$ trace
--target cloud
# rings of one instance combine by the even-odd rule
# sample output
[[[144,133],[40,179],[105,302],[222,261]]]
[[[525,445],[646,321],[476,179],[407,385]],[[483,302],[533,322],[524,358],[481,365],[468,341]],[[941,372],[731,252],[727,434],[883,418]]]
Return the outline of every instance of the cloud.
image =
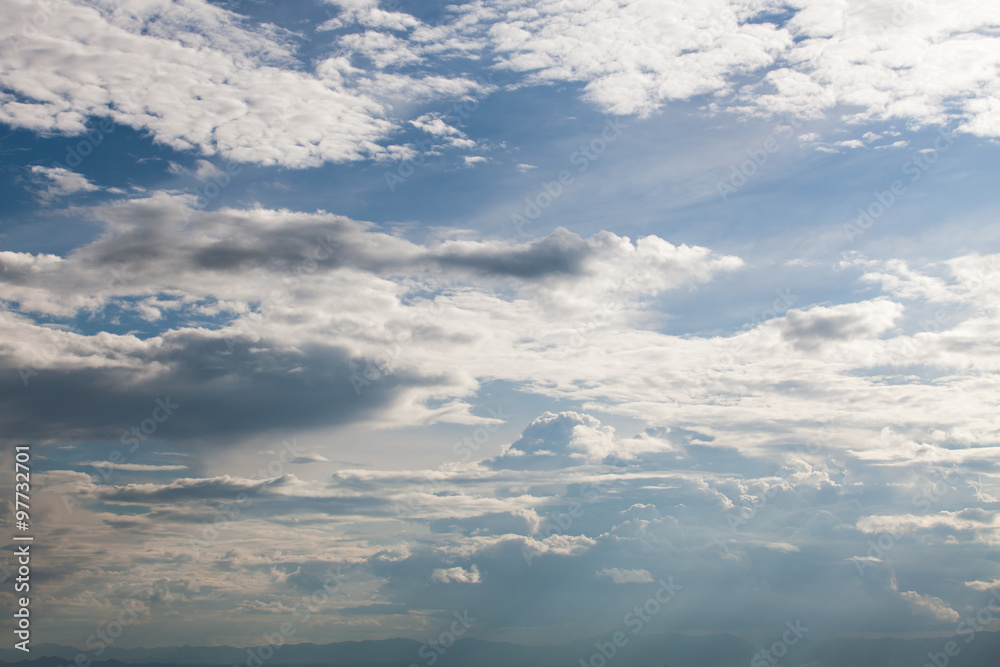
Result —
[[[643,1],[617,5],[599,3],[571,6],[551,0],[533,4],[519,0],[498,0],[469,6],[466,10],[486,29],[491,50],[498,56],[498,67],[525,74],[527,83],[582,82],[586,98],[607,112],[615,115],[648,114],[666,102],[729,90],[729,76],[766,67],[790,44],[791,35],[772,24],[746,22],[755,12],[751,3],[718,1],[696,6],[676,3],[666,11],[662,3]]]
[[[39,464],[32,516],[40,544],[74,557],[47,571],[37,613],[63,636],[88,636],[95,613],[111,619],[132,599],[143,612],[123,642],[259,643],[278,615],[309,608],[298,639],[434,638],[461,608],[479,616],[476,636],[542,643],[608,635],[670,577],[684,589],[649,622],[646,634],[734,632],[771,640],[795,608],[831,635],[947,634],[996,582],[997,373],[1000,369],[1000,255],[935,249],[930,259],[807,254],[792,262],[728,236],[714,249],[689,240],[724,238],[715,221],[695,229],[647,217],[615,217],[615,232],[594,227],[609,212],[589,209],[536,239],[476,238],[482,215],[454,221],[468,192],[446,206],[430,230],[410,219],[424,214],[364,191],[372,164],[352,169],[341,211],[283,209],[268,197],[272,174],[253,170],[217,211],[145,181],[111,203],[61,210],[75,231],[46,244],[51,214],[0,254],[0,419],[10,443],[30,442]],[[474,187],[505,163],[527,173],[573,142],[588,117],[560,104],[580,93],[605,114],[676,115],[675,101],[723,126],[737,114],[791,114],[866,126],[823,143],[826,150],[882,147],[904,136],[880,121],[990,131],[995,10],[954,3],[909,12],[879,1],[677,4],[484,0],[408,14],[373,0],[336,0],[282,29],[201,1],[62,2],[59,12],[13,0],[0,69],[0,119],[41,136],[79,136],[88,119],[112,120],[189,155],[166,162],[166,180],[191,186],[214,181],[232,160],[296,168],[489,146],[491,167],[447,172]],[[480,139],[513,101],[552,118],[529,128],[561,143],[533,146]],[[41,157],[25,171],[53,200],[101,188]],[[748,321],[756,287],[792,275],[809,277],[795,303]],[[439,107],[489,93],[497,106],[465,125]],[[310,599],[332,571],[346,576],[333,595]],[[530,184],[511,170],[495,195]],[[643,202],[661,200],[677,183],[644,193]],[[650,181],[664,179],[659,167],[637,165]],[[342,169],[300,175],[307,186]],[[12,447],[0,448],[0,467],[12,468]],[[661,235],[624,235],[650,223]],[[0,503],[0,524],[13,520],[13,507]],[[30,39],[20,27],[45,16]],[[791,210],[778,224],[807,224]],[[554,97],[523,89],[552,84]],[[473,76],[494,70],[502,86]],[[942,77],[958,61],[970,70]]]
[[[149,586],[151,616],[171,623],[165,601],[195,605],[207,635],[265,623],[270,611],[291,608],[319,585],[325,568],[343,565],[355,579],[317,613],[332,626],[349,620],[351,636],[426,635],[424,620],[477,604],[490,631],[537,639],[604,632],[652,594],[641,588],[671,575],[685,587],[656,631],[745,631],[749,612],[763,626],[782,627],[787,608],[815,608],[816,622],[849,632],[943,632],[954,626],[952,612],[976,603],[974,583],[994,580],[991,479],[996,473],[995,388],[988,374],[964,370],[998,368],[993,256],[967,255],[932,264],[853,261],[828,269],[831,277],[856,276],[866,294],[798,308],[735,330],[678,333],[659,318],[684,290],[712,290],[712,280],[742,268],[741,259],[651,236],[633,239],[605,231],[584,238],[563,228],[532,241],[412,239],[345,216],[259,207],[200,212],[181,196],[159,194],[76,211],[102,224],[95,238],[64,254],[1,253],[8,307],[0,313],[1,409],[8,437],[34,441],[40,447],[75,445],[72,457],[90,463],[142,433],[138,447],[196,454],[183,477],[148,483],[147,460],[126,460],[108,481],[70,470],[46,471],[39,525],[53,525],[47,544],[74,551],[75,568],[53,579],[50,615],[118,595],[121,570],[136,587]],[[306,452],[283,463],[338,460],[359,431],[394,440],[399,425],[417,425],[444,459],[438,470],[420,470],[399,462],[335,471],[309,464],[292,475],[253,475],[276,451],[269,438],[309,437]],[[455,458],[456,428],[490,435],[468,460]],[[486,395],[520,408],[517,420],[482,411]],[[949,308],[939,328],[924,330],[910,312]],[[920,369],[888,363],[909,343],[918,344]],[[234,518],[219,513],[244,493],[253,501]],[[154,424],[158,399],[178,406],[168,420]],[[176,568],[195,563],[196,582],[180,581]],[[486,430],[507,421],[525,424],[518,433]],[[101,332],[111,314],[127,324]],[[894,571],[908,590],[891,587]],[[143,320],[148,308],[165,315]]]
[[[510,445],[500,456],[490,460],[488,464],[495,468],[518,469],[560,469],[600,460],[611,451],[614,429],[603,425],[593,417],[572,412],[554,413],[546,412],[537,418],[525,429],[520,438]]]
[[[287,483],[287,478],[281,478],[258,480],[245,480],[224,475],[216,478],[181,478],[167,484],[134,484],[98,490],[97,495],[105,501],[132,503],[140,502],[167,503],[185,500],[217,498],[231,500],[242,494],[257,494],[270,487]]]
[[[330,460],[319,454],[307,454],[305,455],[297,456],[290,459],[288,463],[297,464],[322,463],[329,463]]]
[[[595,573],[597,577],[611,582],[615,584],[642,583],[653,583],[653,577],[647,570],[637,569],[603,568]]]
[[[783,337],[797,349],[804,350],[819,350],[822,346],[834,343],[849,343],[854,340],[874,337],[887,330],[902,315],[903,309],[900,305],[886,299],[862,303],[850,304],[834,307],[816,307],[806,310],[791,310],[787,313],[781,326]]]
[[[89,485],[97,504],[76,507],[75,525],[46,539],[78,542],[78,531],[113,531],[112,540],[123,540],[122,531],[142,531],[142,543],[116,542],[115,567],[134,562],[135,582],[151,582],[159,599],[201,600],[202,615],[216,608],[197,591],[225,592],[231,617],[206,624],[257,623],[255,618],[292,608],[320,586],[324,571],[344,568],[345,584],[316,612],[331,621],[374,617],[420,634],[420,624],[402,610],[418,608],[445,615],[459,603],[479,612],[480,625],[493,631],[561,640],[621,624],[621,613],[650,598],[659,580],[671,577],[683,590],[649,629],[700,632],[746,628],[746,610],[755,610],[760,628],[781,627],[787,607],[804,608],[819,595],[824,608],[809,607],[813,622],[846,631],[892,632],[953,629],[958,608],[971,603],[989,577],[989,558],[973,568],[982,581],[941,583],[940,569],[955,548],[968,549],[976,542],[957,544],[931,520],[918,549],[898,538],[879,559],[865,555],[897,524],[865,524],[865,515],[894,516],[907,508],[924,483],[912,473],[934,471],[936,463],[913,461],[904,472],[879,471],[848,456],[801,452],[789,458],[788,470],[774,475],[776,448],[757,456],[717,459],[715,470],[698,469],[694,456],[670,467],[638,456],[630,467],[588,465],[513,471],[471,461],[448,471],[339,470],[328,483],[284,477],[276,481],[220,476],[178,479],[166,484]],[[572,451],[576,427],[600,432],[600,422],[590,414],[541,414],[515,439],[529,456],[545,451]],[[944,515],[987,528],[992,512],[978,508],[972,489],[954,478],[934,502]],[[90,574],[84,585],[64,576],[49,583],[56,601],[118,580],[114,571]],[[697,433],[665,428],[643,435],[670,441],[672,452],[708,446]],[[165,575],[191,554],[186,542],[199,545],[198,580],[183,583]],[[89,477],[59,470],[44,481],[52,503],[66,487]],[[217,503],[233,503],[241,491],[252,499],[236,518],[219,523]],[[78,550],[77,566],[110,568],[105,555]],[[392,500],[423,492],[416,511],[397,514]],[[105,514],[108,505],[130,505],[130,516]],[[732,530],[726,521],[746,506],[745,522]],[[884,563],[907,581],[909,590],[899,591]],[[363,636],[378,636],[386,628],[359,626]],[[266,550],[277,539],[286,545],[277,555]],[[361,533],[348,529],[360,520],[370,527]],[[224,538],[205,538],[213,524]],[[600,610],[584,602],[601,598]],[[135,515],[136,505],[153,507]],[[157,618],[165,607],[152,605]]]
[[[92,183],[82,175],[62,167],[47,167],[35,165],[30,168],[32,173],[37,175],[48,184],[39,194],[43,201],[50,201],[56,198],[70,195],[80,192],[91,192],[100,190],[100,188]]]
[[[469,149],[476,147],[476,142],[469,139],[465,133],[444,121],[440,114],[430,113],[408,122],[414,127],[445,141],[445,145],[456,148]],[[466,164],[470,159],[474,161],[485,161],[485,157],[465,156]]]
[[[184,470],[189,467],[185,465],[160,465],[148,464],[126,463],[118,463],[110,461],[95,461],[91,462],[85,462],[77,465],[105,469],[133,472],[160,472]]]
[[[992,581],[976,581],[966,582],[966,586],[978,591],[985,591],[1000,588],[1000,578]]]
[[[193,171],[173,161],[168,161],[168,172],[175,175],[189,176],[201,182],[208,182],[211,178],[218,182],[219,178],[223,176],[224,172],[208,160],[198,159],[195,162],[195,168]]]
[[[337,6],[340,10],[338,16],[322,24],[318,30],[333,30],[342,28],[352,23],[357,23],[368,28],[382,28],[400,31],[412,29],[422,25],[420,21],[411,15],[403,12],[390,11],[379,8],[380,0],[327,0],[331,4]]]
[[[932,596],[922,595],[913,591],[901,591],[900,595],[905,600],[916,610],[932,615],[936,620],[955,623],[961,618],[957,611],[951,609],[942,599]]]
[[[435,569],[432,574],[432,580],[439,583],[480,583],[481,579],[480,573],[477,566],[473,565],[470,569],[466,570],[461,567],[456,567],[444,569],[442,568]]]
[[[207,2],[167,3],[62,3],[58,11],[38,13],[38,7],[24,0],[16,0],[7,9],[6,31],[0,36],[8,48],[0,68],[0,122],[38,132],[83,133],[88,117],[107,117],[122,125],[151,132],[155,140],[179,150],[193,150],[239,162],[280,165],[299,168],[382,156],[386,150],[377,144],[399,125],[390,118],[386,100],[404,85],[415,99],[421,96],[461,96],[477,87],[469,80],[431,76],[414,78],[398,74],[372,76],[339,57],[329,58],[306,72],[294,54],[294,37],[270,25],[252,25],[246,18]],[[408,60],[383,49],[381,57],[399,64]],[[21,34],[23,25],[32,28],[30,39]],[[343,38],[343,48],[351,48],[350,38]]]
[[[727,450],[722,434],[743,432],[743,454],[783,436],[809,442],[817,422],[841,419],[831,396],[861,407],[872,428],[895,424],[900,399],[926,406],[902,421],[904,436],[926,426],[978,447],[989,441],[988,410],[981,399],[955,405],[956,395],[984,396],[977,380],[955,376],[943,383],[884,383],[879,374],[897,372],[914,358],[938,370],[998,367],[991,257],[968,256],[940,265],[953,275],[939,287],[923,269],[907,268],[909,288],[880,281],[891,294],[851,303],[798,308],[730,336],[674,336],[657,331],[654,297],[706,283],[741,266],[741,259],[649,236],[633,240],[604,231],[585,239],[562,228],[531,242],[448,240],[420,244],[339,215],[264,209],[194,211],[184,197],[160,194],[85,210],[105,226],[99,238],[64,255],[0,252],[6,293],[19,307],[0,314],[9,391],[4,396],[12,430],[26,437],[48,437],[69,427],[116,440],[132,424],[141,422],[165,394],[182,403],[185,417],[165,423],[161,435],[235,438],[253,431],[324,426],[393,415],[394,423],[477,422],[468,402],[485,378],[502,379],[530,391],[625,415],[674,434],[618,442],[580,412],[557,419],[566,435],[548,452],[517,442],[494,464],[519,468],[633,460],[635,456],[696,457],[690,439],[672,439],[689,431],[716,450],[699,465]],[[74,318],[78,313],[133,318],[148,334],[91,334],[37,323],[34,317]],[[941,300],[961,306],[933,330],[915,331],[904,315],[922,300]],[[14,387],[25,383],[46,388],[47,404]],[[68,421],[64,425],[40,418],[55,405]],[[758,428],[762,413],[778,428]],[[452,402],[433,405],[445,394]]]
[[[795,45],[785,54],[786,64],[767,73],[761,84],[747,87],[744,97],[752,104],[769,112],[814,115],[840,107],[861,109],[847,119],[856,122],[905,118],[918,125],[957,123],[960,130],[983,136],[995,136],[998,130],[995,102],[998,92],[993,74],[1000,63],[996,48],[997,37],[982,29],[998,20],[996,8],[959,2],[913,3],[905,6],[873,1],[855,1],[836,4],[807,2],[788,22],[787,29],[796,37]],[[940,72],[960,71],[959,76],[939,78]]]
[[[615,288],[624,265],[640,259],[647,265],[647,280],[620,287],[627,299],[707,281],[716,273],[740,265],[736,257],[718,257],[705,248],[672,245],[649,236],[635,242],[604,232],[586,240],[564,229],[533,241],[449,241],[418,244],[340,215],[264,209],[204,211],[190,209],[188,198],[160,194],[89,209],[105,230],[97,239],[63,256],[0,252],[8,298],[18,300],[18,312],[0,313],[0,327],[12,334],[3,352],[11,369],[7,382],[34,383],[49,392],[46,406],[24,392],[10,393],[10,418],[39,437],[62,426],[30,416],[61,404],[59,413],[116,440],[127,427],[121,425],[122,413],[140,422],[165,394],[183,403],[185,417],[165,423],[163,433],[245,433],[287,425],[332,424],[344,419],[367,419],[391,408],[397,419],[414,422],[443,418],[476,423],[461,400],[432,411],[424,404],[444,391],[460,398],[474,392],[484,368],[439,363],[459,342],[474,359],[485,360],[474,350],[497,345],[516,351],[522,324],[556,333],[565,325],[547,321],[550,302],[584,317],[603,291]],[[150,336],[132,333],[85,335],[71,327],[53,328],[32,322],[29,313],[69,319],[82,312],[134,319]],[[111,383],[99,392],[87,390],[94,382]],[[500,328],[488,324],[494,317],[510,322]],[[159,324],[168,312],[178,324]],[[85,397],[69,406],[78,391]],[[317,410],[320,404],[343,408]]]
[[[998,19],[995,8],[961,2],[892,5],[876,0],[853,0],[836,4],[807,0],[791,5],[720,0],[695,7],[681,3],[665,12],[662,3],[637,1],[621,5],[593,4],[570,6],[554,1],[530,4],[521,0],[498,0],[470,5],[464,10],[481,23],[500,67],[524,74],[528,83],[581,82],[585,97],[606,112],[619,115],[648,114],[670,101],[714,94],[711,108],[773,115],[820,116],[841,107],[858,110],[847,117],[851,123],[903,119],[919,125],[956,123],[959,130],[982,136],[998,136],[1000,95],[994,74],[1000,63],[996,36],[989,31]],[[940,73],[962,71],[959,77],[940,77]]]
[[[0,69],[0,122],[41,133],[82,134],[90,117],[109,118],[122,125],[147,131],[161,144],[236,161],[304,168],[331,162],[389,159],[397,148],[383,144],[408,123],[467,148],[475,142],[418,107],[418,103],[485,93],[497,88],[454,73],[449,64],[455,57],[467,57],[515,74],[515,86],[570,82],[582,84],[584,96],[610,115],[648,115],[672,100],[690,100],[711,94],[711,110],[815,117],[842,108],[858,109],[847,120],[861,122],[901,119],[919,125],[956,125],[959,131],[997,137],[1000,94],[994,74],[1000,63],[995,37],[987,29],[997,21],[996,10],[978,5],[969,11],[961,1],[899,9],[874,0],[853,0],[836,6],[810,1],[794,6],[733,0],[717,0],[695,7],[680,3],[667,12],[656,1],[570,6],[556,1],[488,0],[450,8],[434,26],[404,12],[384,10],[375,3],[336,2],[341,13],[319,26],[320,34],[332,34],[328,57],[305,63],[296,46],[304,37],[199,0],[186,3],[63,3],[58,12],[39,12],[26,0],[17,0],[10,5],[3,41],[9,47]]]
[[[251,600],[242,603],[239,608],[240,612],[252,614],[292,614],[297,608],[287,606],[280,602],[265,602],[258,600]]]

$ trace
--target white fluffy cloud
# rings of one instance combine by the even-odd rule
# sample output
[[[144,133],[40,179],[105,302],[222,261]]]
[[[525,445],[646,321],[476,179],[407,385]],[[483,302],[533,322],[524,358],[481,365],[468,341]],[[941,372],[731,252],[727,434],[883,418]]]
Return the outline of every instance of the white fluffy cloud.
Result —
[[[39,177],[44,183],[43,188],[39,194],[44,201],[81,192],[92,192],[101,189],[92,183],[84,176],[62,167],[47,167],[36,165],[31,167],[31,172]]]
[[[441,583],[479,583],[481,580],[479,570],[474,564],[468,571],[460,567],[446,568],[436,568],[432,574],[432,580]]]

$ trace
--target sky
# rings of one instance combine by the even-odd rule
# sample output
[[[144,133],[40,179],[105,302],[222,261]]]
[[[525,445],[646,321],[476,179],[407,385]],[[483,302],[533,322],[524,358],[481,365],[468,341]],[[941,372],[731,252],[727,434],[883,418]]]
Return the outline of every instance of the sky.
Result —
[[[659,598],[640,631],[774,638],[799,621],[817,638],[946,636],[962,631],[1000,585],[997,406],[1000,398],[1000,195],[1000,4],[986,0],[478,0],[453,4],[404,0],[41,0],[4,0],[0,39],[0,426],[4,527],[14,534],[13,446],[31,444],[33,642],[59,642],[98,656],[89,639],[129,610],[114,647],[256,645],[288,623],[288,641],[326,642],[401,637],[434,642],[465,613],[464,637],[548,645],[630,628],[629,611]],[[14,608],[8,545],[0,600]]]

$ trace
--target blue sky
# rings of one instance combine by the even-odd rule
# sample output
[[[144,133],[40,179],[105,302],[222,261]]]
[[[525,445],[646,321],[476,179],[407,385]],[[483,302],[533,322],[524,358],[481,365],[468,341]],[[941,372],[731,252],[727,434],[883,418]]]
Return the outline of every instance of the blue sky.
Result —
[[[7,444],[31,442],[36,456],[37,638],[80,646],[124,604],[141,611],[116,646],[252,645],[291,618],[299,641],[434,637],[466,608],[479,618],[468,636],[538,645],[609,633],[668,576],[683,587],[644,632],[732,633],[764,641],[799,618],[824,637],[948,635],[997,587],[997,346],[1000,258],[995,180],[1000,148],[998,9],[978,2],[713,0],[709,3],[488,0],[460,4],[339,0],[288,3],[65,0],[45,5],[9,0],[0,54],[0,291],[1,431]],[[344,575],[335,594],[296,615],[330,570]]]

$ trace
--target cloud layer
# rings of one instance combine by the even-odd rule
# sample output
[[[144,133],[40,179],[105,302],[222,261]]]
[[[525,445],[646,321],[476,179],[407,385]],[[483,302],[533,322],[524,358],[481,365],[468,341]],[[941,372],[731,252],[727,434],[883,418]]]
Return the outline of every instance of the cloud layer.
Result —
[[[739,259],[649,236],[635,241],[605,232],[584,239],[564,229],[530,242],[478,241],[416,243],[340,215],[264,209],[199,211],[182,197],[163,194],[89,209],[105,231],[67,256],[3,252],[5,290],[19,308],[3,312],[4,420],[9,437],[82,447],[96,438],[116,443],[119,457],[102,466],[85,452],[77,464],[43,473],[49,496],[39,515],[62,532],[49,539],[74,543],[75,576],[55,579],[46,612],[136,597],[154,618],[186,608],[193,619],[237,609],[228,621],[209,621],[212,631],[244,642],[315,589],[327,568],[344,568],[352,582],[315,619],[350,619],[351,636],[420,635],[458,606],[479,609],[490,637],[563,639],[603,630],[664,575],[684,583],[685,596],[656,626],[694,632],[780,628],[787,610],[808,604],[815,621],[839,632],[948,631],[976,600],[976,583],[996,576],[986,556],[998,545],[990,483],[995,477],[996,280],[1000,256],[969,255],[924,268],[851,256],[830,272],[853,270],[861,283],[880,285],[881,295],[845,303],[795,307],[724,336],[672,335],[657,330],[658,299],[743,270]],[[344,468],[329,477],[315,474],[352,448],[324,438],[319,449],[256,454],[258,474],[223,473],[226,444],[358,423],[382,427],[445,424],[465,430],[433,470]],[[523,416],[525,428],[499,437],[511,408],[487,416],[473,406],[487,382],[509,382],[521,392],[580,406]],[[138,329],[117,334],[64,324],[81,314]],[[78,539],[78,531],[114,535],[116,559],[109,567],[95,541]],[[973,563],[946,583],[940,576],[958,549]],[[948,317],[914,323],[906,313],[939,304]],[[643,425],[635,435],[624,435],[598,413]],[[166,443],[199,465],[164,458],[151,442]],[[126,589],[115,592],[107,568],[132,572]],[[195,579],[178,579],[180,563],[198,563]],[[345,539],[328,528],[369,526]],[[608,613],[594,614],[585,603],[601,598]],[[291,547],[266,556],[275,539]],[[422,621],[400,610],[425,610]]]
[[[642,626],[649,632],[736,633],[763,642],[799,618],[819,637],[955,633],[997,585],[997,379],[1000,368],[1000,265],[987,182],[997,135],[998,9],[986,2],[712,0],[708,3],[484,0],[446,6],[355,0],[304,3],[286,17],[259,3],[147,0],[36,3],[9,0],[0,34],[0,122],[9,128],[9,210],[0,255],[0,440],[33,446],[33,526],[42,549],[32,607],[41,634],[79,645],[126,604],[137,616],[119,645],[254,644],[292,618],[301,641],[403,637],[435,639],[464,611],[478,619],[469,637],[537,643],[577,640],[618,629],[669,580],[682,588]],[[557,171],[594,128],[625,126],[620,116],[635,116],[607,154],[564,180]],[[927,148],[899,167],[894,149],[926,139],[923,126],[947,127],[950,152]],[[743,175],[720,202],[705,202],[703,171]],[[537,236],[502,237],[527,194]],[[389,177],[444,154],[463,158],[424,168],[403,193]],[[843,237],[860,197],[879,215],[847,242]],[[102,142],[101,153],[81,164],[53,164],[65,151]],[[908,167],[920,172],[901,189],[881,180]],[[0,503],[0,523],[12,529],[13,507]],[[13,467],[10,446],[0,449],[0,466]]]
[[[145,3],[69,2],[43,7],[19,0],[9,5],[0,78],[0,122],[42,133],[83,134],[89,117],[103,117],[150,134],[164,145],[241,162],[302,168],[323,163],[412,157],[413,144],[392,144],[393,137],[410,124],[436,135],[451,132],[445,145],[467,149],[476,145],[457,128],[443,128],[421,108],[428,102],[452,101],[497,90],[485,81],[490,70],[512,73],[514,87],[567,82],[580,85],[584,97],[611,115],[648,115],[672,101],[703,100],[712,111],[807,117],[843,113],[850,122],[893,120],[915,124],[949,125],[977,136],[997,137],[1000,103],[995,6],[963,0],[895,4],[876,0],[782,3],[721,0],[695,5],[637,0],[628,3],[485,0],[455,6],[431,24],[401,11],[381,10],[377,3],[332,3],[333,16],[312,33],[300,34],[261,23],[203,1]],[[319,56],[303,57],[300,45],[309,38],[327,41]]]

